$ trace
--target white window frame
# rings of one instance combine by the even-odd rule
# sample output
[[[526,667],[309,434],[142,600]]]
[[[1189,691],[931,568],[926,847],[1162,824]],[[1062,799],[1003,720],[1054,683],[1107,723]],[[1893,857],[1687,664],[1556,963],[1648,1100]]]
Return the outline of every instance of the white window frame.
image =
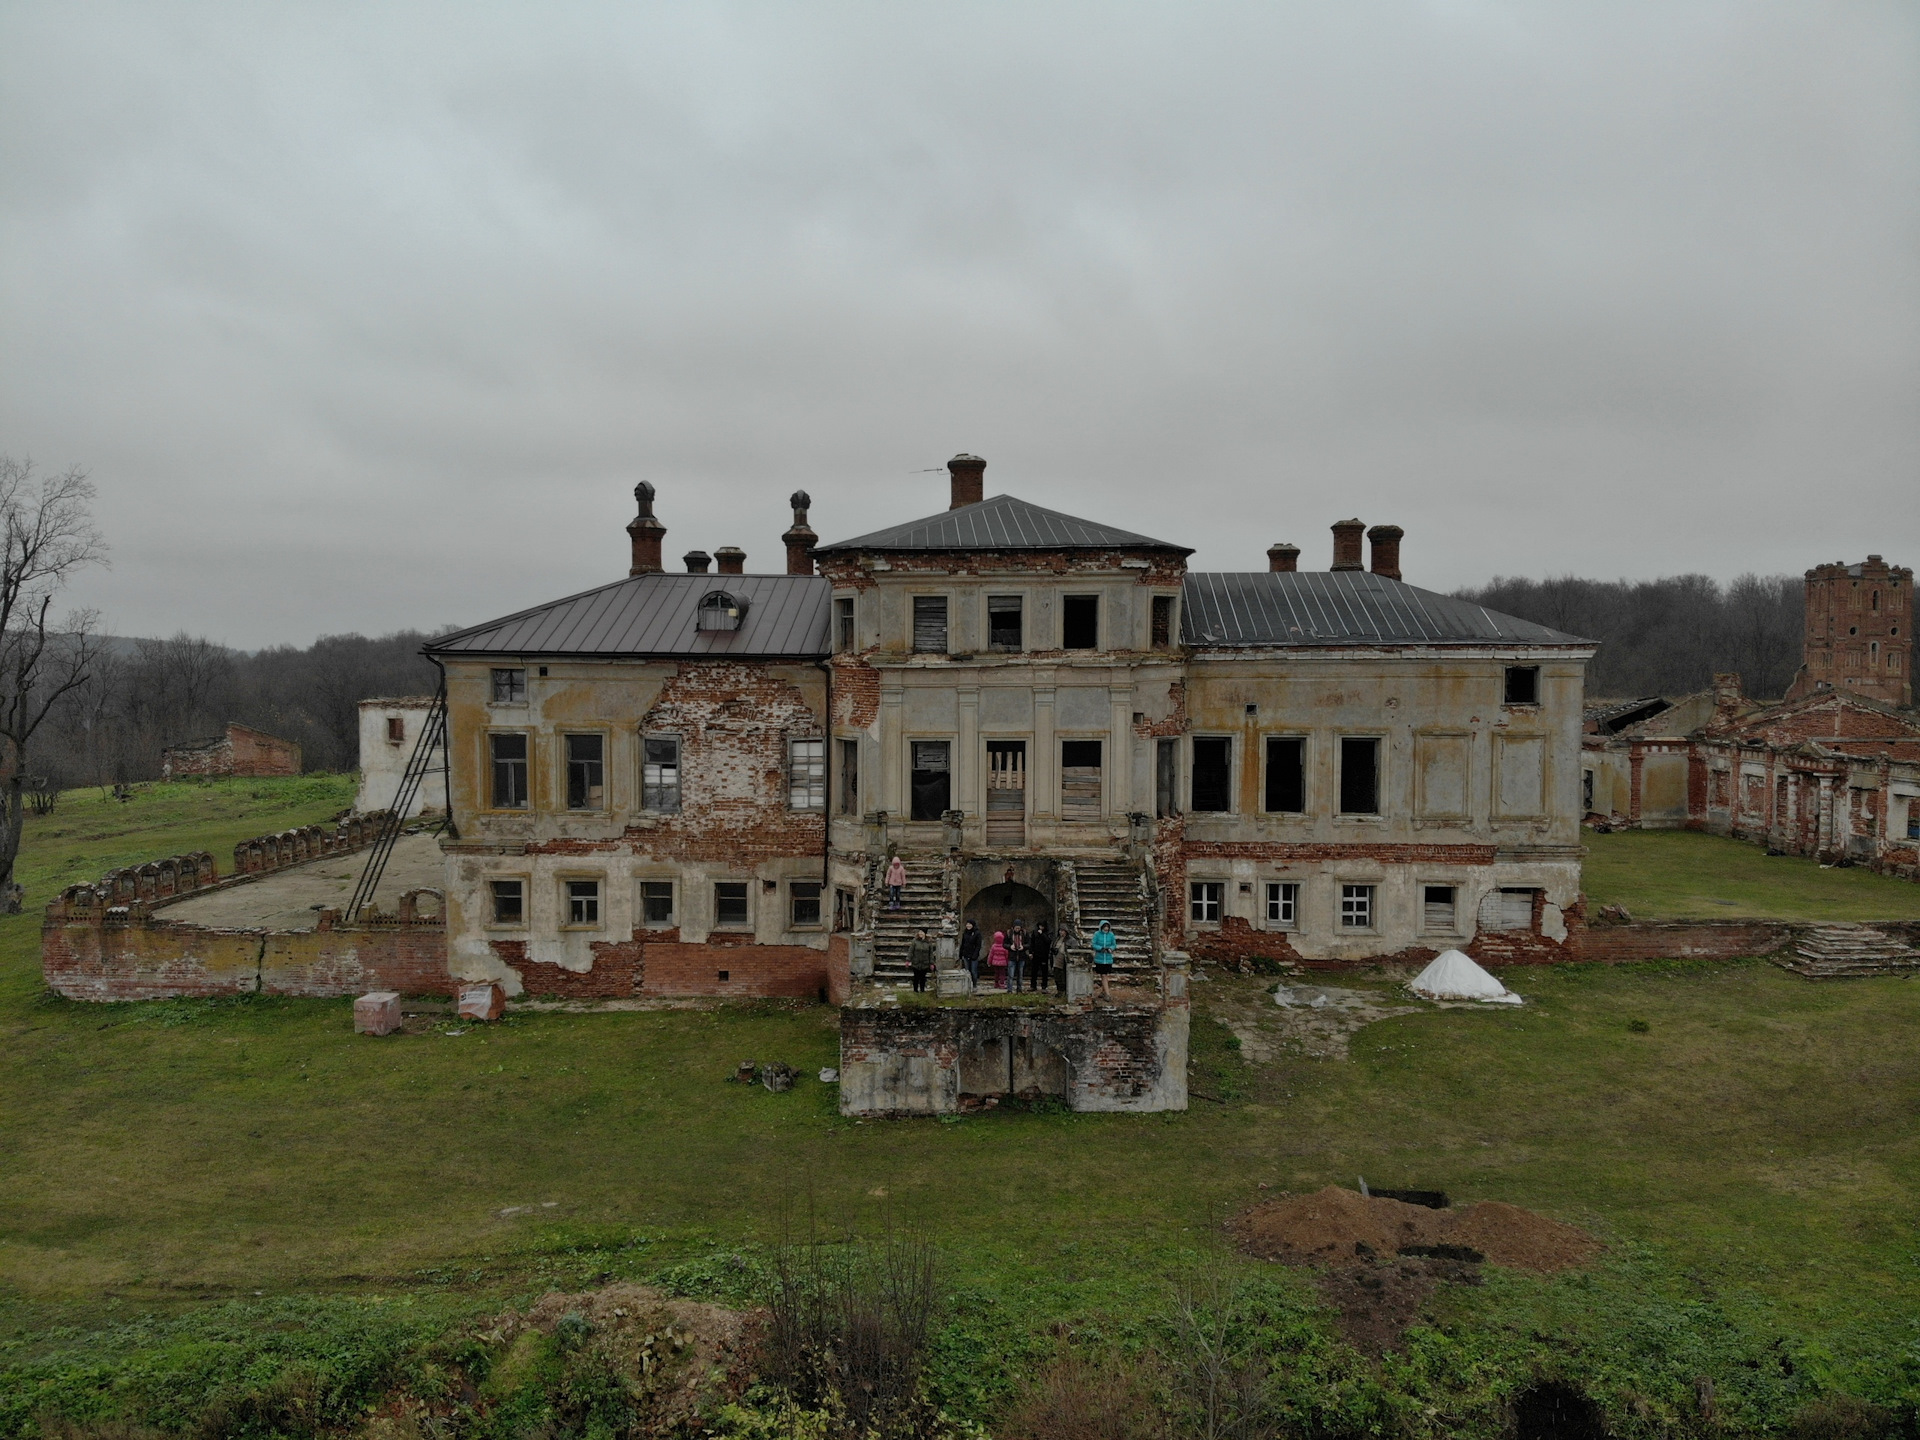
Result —
[[[604,928],[605,904],[605,884],[603,876],[565,875],[558,877],[563,908],[561,930],[596,930]],[[575,886],[592,886],[591,894],[576,893]],[[584,914],[587,918],[575,918]]]
[[[1370,932],[1377,929],[1378,886],[1368,882],[1341,882],[1339,898],[1339,928],[1341,933]]]
[[[1189,880],[1189,920],[1191,925],[1219,925],[1224,917],[1226,904],[1226,882],[1218,880]],[[1203,912],[1210,907],[1214,913],[1209,917]]]
[[[1290,931],[1298,929],[1301,883],[1297,881],[1267,881],[1264,888],[1263,907],[1267,929]]]
[[[679,813],[684,802],[685,764],[684,741],[677,733],[643,733],[640,737],[640,808],[645,812],[663,814]],[[673,742],[674,747],[673,774],[673,802],[670,806],[651,804],[649,791],[661,788],[649,782],[647,776],[649,765],[646,748],[649,741]]]
[[[827,737],[788,737],[787,749],[788,807],[793,812],[825,814],[827,807]],[[803,747],[812,747],[812,754],[803,753]]]

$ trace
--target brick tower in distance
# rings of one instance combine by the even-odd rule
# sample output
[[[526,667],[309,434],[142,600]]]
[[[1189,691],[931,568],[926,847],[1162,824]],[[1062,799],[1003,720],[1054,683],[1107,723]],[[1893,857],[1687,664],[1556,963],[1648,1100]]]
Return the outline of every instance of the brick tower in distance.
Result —
[[[1869,555],[1863,564],[1824,563],[1805,572],[1805,628],[1803,664],[1788,694],[1792,699],[1819,689],[1841,688],[1904,708],[1913,704],[1912,679],[1913,571],[1910,567],[1890,566],[1878,555]]]

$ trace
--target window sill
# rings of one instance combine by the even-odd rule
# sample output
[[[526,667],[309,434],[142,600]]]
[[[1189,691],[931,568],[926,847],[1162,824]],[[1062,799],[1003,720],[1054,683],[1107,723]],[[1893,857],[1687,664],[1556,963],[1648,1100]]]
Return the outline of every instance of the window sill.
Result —
[[[1332,818],[1337,822],[1364,824],[1382,824],[1387,822],[1388,818],[1384,813],[1339,813]]]
[[[600,932],[605,928],[601,923],[564,924],[557,928],[562,932]]]
[[[530,927],[524,922],[487,922],[483,927],[484,931],[509,933],[516,932],[526,932]]]

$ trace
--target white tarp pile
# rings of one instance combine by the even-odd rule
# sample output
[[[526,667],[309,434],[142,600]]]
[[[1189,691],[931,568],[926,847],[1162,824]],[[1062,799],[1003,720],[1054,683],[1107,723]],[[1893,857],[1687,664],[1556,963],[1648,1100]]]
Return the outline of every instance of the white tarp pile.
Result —
[[[1521,997],[1506,990],[1499,981],[1467,955],[1457,949],[1449,949],[1438,955],[1411,983],[1412,992],[1431,1000],[1468,1000],[1517,1005],[1523,1003]]]

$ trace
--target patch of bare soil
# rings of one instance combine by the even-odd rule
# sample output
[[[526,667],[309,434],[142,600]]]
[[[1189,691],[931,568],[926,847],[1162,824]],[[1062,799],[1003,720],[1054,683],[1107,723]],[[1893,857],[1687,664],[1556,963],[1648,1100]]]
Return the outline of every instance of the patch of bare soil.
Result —
[[[1351,1037],[1366,1024],[1422,1009],[1390,993],[1302,982],[1296,975],[1274,982],[1222,974],[1204,996],[1207,1011],[1227,1026],[1239,1041],[1243,1057],[1252,1064],[1265,1064],[1289,1054],[1325,1059],[1347,1060]]]
[[[1229,1230],[1245,1253],[1294,1265],[1327,1267],[1320,1287],[1341,1313],[1343,1330],[1357,1347],[1375,1354],[1393,1347],[1437,1282],[1478,1284],[1480,1262],[1544,1273],[1580,1266],[1594,1258],[1604,1247],[1580,1229],[1503,1202],[1485,1201],[1458,1209],[1437,1210],[1332,1186],[1312,1194],[1281,1198],[1256,1205],[1230,1221]]]

